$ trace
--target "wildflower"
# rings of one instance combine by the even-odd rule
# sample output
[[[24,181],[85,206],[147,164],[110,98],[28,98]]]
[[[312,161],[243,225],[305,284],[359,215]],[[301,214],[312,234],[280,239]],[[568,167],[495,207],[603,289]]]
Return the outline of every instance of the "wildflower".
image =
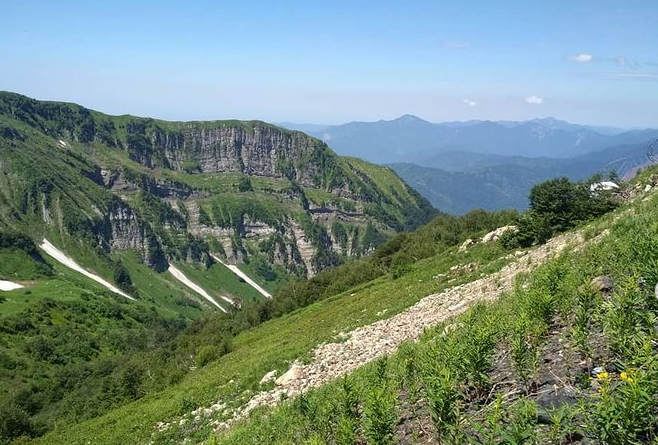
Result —
[[[632,383],[634,380],[629,374],[628,372],[624,371],[620,373],[620,379],[628,383]]]
[[[601,372],[596,375],[597,380],[600,380],[605,381],[609,380],[609,376],[608,372],[607,372],[603,371],[605,372]]]

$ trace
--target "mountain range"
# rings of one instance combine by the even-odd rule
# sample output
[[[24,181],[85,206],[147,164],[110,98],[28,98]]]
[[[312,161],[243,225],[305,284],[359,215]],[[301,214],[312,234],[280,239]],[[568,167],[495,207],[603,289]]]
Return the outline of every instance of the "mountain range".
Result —
[[[326,144],[301,132],[287,130],[259,121],[170,122],[130,116],[110,116],[74,104],[38,101],[13,93],[0,93],[0,228],[27,235],[38,244],[45,238],[79,259],[92,259],[101,275],[129,255],[159,275],[176,262],[184,267],[208,268],[217,262],[213,257],[244,267],[258,280],[311,275],[346,258],[363,255],[397,232],[418,227],[437,212],[388,168],[334,154]]]
[[[521,122],[499,121],[479,121],[432,123],[412,115],[405,115],[393,120],[370,122],[353,122],[341,125],[328,126],[310,131],[315,136],[330,144],[338,153],[360,157],[375,163],[414,162],[421,164],[427,159],[443,153],[460,152],[478,153],[486,155],[567,158],[621,145],[644,142],[656,134],[656,130],[625,130],[614,128],[571,124],[554,118],[537,119]],[[314,128],[306,125],[307,130]]]
[[[0,443],[23,434],[38,435],[58,425],[95,417],[115,406],[161,389],[230,349],[231,333],[301,305],[292,294],[274,301],[273,296],[281,286],[318,274],[324,269],[367,254],[399,232],[412,230],[430,220],[438,212],[389,168],[335,154],[322,140],[260,121],[172,122],[126,115],[112,116],[69,103],[39,101],[14,93],[0,92],[0,347]],[[153,361],[144,366],[146,350]]]
[[[521,122],[505,121],[479,121],[431,123],[410,114],[390,121],[356,122],[334,126],[302,125],[307,131],[330,144],[340,153],[356,156],[388,165],[439,209],[449,213],[460,214],[479,208],[494,210],[509,208],[524,209],[528,206],[527,197],[531,187],[538,182],[557,176],[566,176],[575,180],[582,180],[597,172],[614,172],[623,177],[630,175],[649,162],[646,155],[648,142],[658,136],[658,130],[626,130],[619,128],[571,124],[554,118],[535,119]]]

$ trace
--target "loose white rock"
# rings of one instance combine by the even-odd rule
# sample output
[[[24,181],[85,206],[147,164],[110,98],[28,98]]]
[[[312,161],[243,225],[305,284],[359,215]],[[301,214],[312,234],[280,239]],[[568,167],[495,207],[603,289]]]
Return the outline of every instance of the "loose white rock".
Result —
[[[260,382],[261,385],[265,384],[273,380],[274,380],[275,376],[276,376],[277,372],[276,370],[272,370],[264,375]]]

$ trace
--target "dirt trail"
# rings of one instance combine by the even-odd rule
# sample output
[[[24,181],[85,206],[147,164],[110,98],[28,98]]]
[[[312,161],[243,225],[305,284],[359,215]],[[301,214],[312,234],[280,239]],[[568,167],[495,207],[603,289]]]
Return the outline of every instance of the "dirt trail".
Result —
[[[237,266],[225,263],[217,256],[213,254],[209,254],[212,258],[229,269],[240,278],[255,289],[265,297],[268,298],[272,298],[272,295],[269,293],[255,282],[247,275],[238,268]]]
[[[540,247],[525,253],[499,271],[477,280],[448,289],[440,293],[427,296],[406,310],[389,318],[355,329],[346,335],[346,341],[319,345],[313,352],[313,361],[308,364],[294,363],[290,369],[277,380],[277,387],[271,390],[258,393],[250,399],[248,403],[236,411],[224,412],[224,405],[221,400],[207,408],[200,408],[194,412],[207,417],[221,411],[229,420],[214,423],[218,430],[222,430],[238,420],[245,417],[254,409],[261,406],[277,404],[285,396],[290,398],[348,373],[384,355],[393,353],[403,341],[417,339],[426,329],[463,312],[476,302],[491,301],[512,290],[517,274],[530,271],[566,249],[579,250],[589,243],[597,242],[605,233],[587,242],[578,231],[556,237]],[[161,429],[168,424],[160,424]]]
[[[133,300],[135,299],[115,286],[96,274],[85,269],[80,266],[71,258],[57,248],[45,238],[44,238],[39,246],[41,249],[54,259],[67,267],[80,273],[105,287],[111,291],[128,299]]]

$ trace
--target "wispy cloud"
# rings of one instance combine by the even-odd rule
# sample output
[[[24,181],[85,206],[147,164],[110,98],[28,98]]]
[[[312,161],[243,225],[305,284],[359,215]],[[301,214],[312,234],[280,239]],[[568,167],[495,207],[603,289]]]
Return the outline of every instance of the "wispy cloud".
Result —
[[[658,81],[658,73],[636,72],[624,72],[622,73],[605,73],[604,76],[609,79],[620,80],[639,80]]]
[[[461,50],[465,49],[469,47],[469,43],[457,42],[445,42],[441,45],[446,49]]]
[[[594,58],[592,54],[581,53],[579,54],[569,56],[569,59],[578,63],[587,63],[592,62]]]
[[[525,98],[526,103],[534,105],[542,105],[544,101],[545,100],[541,97],[534,95],[532,95]]]
[[[472,108],[477,106],[477,101],[469,99],[463,99],[462,102],[467,105],[467,106]]]

